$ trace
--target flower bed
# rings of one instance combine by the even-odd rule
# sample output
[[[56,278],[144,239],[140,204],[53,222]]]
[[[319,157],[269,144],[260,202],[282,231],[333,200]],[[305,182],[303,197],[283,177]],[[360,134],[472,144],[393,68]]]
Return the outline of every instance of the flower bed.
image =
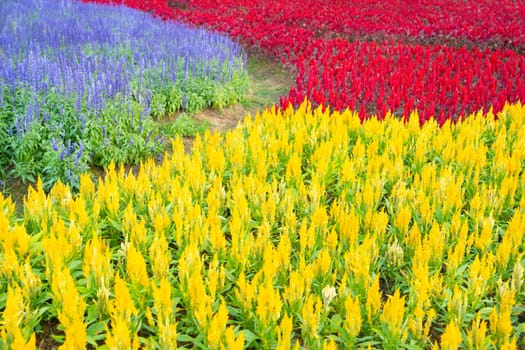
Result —
[[[223,348],[286,349],[296,346],[314,349],[344,347],[399,349],[457,348],[512,349],[523,347],[524,251],[525,201],[523,167],[525,160],[525,107],[507,106],[498,117],[477,113],[454,125],[428,122],[421,128],[415,113],[406,124],[388,115],[383,122],[371,119],[362,123],[356,113],[329,113],[303,105],[296,111],[266,111],[225,135],[207,133],[196,141],[192,155],[184,154],[181,140],[174,143],[175,152],[160,165],[145,162],[137,176],[111,167],[96,189],[89,176],[83,176],[77,196],[59,183],[47,196],[41,187],[29,191],[22,216],[15,215],[13,204],[0,196],[0,276],[0,309],[4,309],[0,346],[34,344],[43,324],[58,324],[53,332],[58,343],[82,349],[86,343],[128,349],[143,346],[157,348]]]
[[[525,217],[525,107],[518,103],[509,106],[505,101],[523,99],[523,59],[519,33],[513,30],[494,33],[491,20],[501,17],[491,3],[464,1],[449,9],[452,18],[466,9],[493,10],[489,21],[478,15],[450,26],[422,0],[413,8],[426,10],[413,25],[396,11],[412,12],[393,1],[382,2],[383,9],[361,2],[310,2],[298,8],[296,2],[228,1],[172,1],[173,11],[160,2],[127,2],[168,19],[176,17],[228,31],[278,56],[298,72],[297,84],[281,103],[293,102],[297,109],[271,109],[245,121],[243,126],[224,134],[206,134],[196,139],[192,154],[185,154],[181,140],[174,141],[172,154],[166,154],[162,165],[149,158],[137,174],[109,165],[106,176],[95,185],[89,175],[81,175],[77,193],[59,182],[47,194],[42,183],[28,191],[22,213],[16,213],[12,201],[0,196],[0,348],[30,348],[54,341],[51,346],[121,348],[292,349],[380,348],[385,349],[525,349],[524,237]],[[356,7],[383,20],[372,24],[371,16],[353,17],[369,34],[354,28],[343,13]],[[399,30],[387,31],[389,23],[385,10],[400,22]],[[329,103],[330,110],[301,102],[305,96],[313,98],[313,105]],[[414,30],[422,30],[422,22],[434,30],[414,38]],[[521,10],[519,3],[502,1],[500,6]],[[462,113],[481,107],[488,109],[462,118]],[[443,34],[452,46],[434,45]],[[510,28],[520,23],[507,18]],[[453,2],[441,1],[441,10]],[[378,112],[380,120],[367,117]],[[343,110],[349,106],[361,113]],[[467,42],[468,48],[454,47]]]
[[[173,23],[164,22],[142,12],[123,7],[52,1],[37,2],[27,0],[1,2],[1,13],[0,54],[0,168],[13,170],[7,175],[34,181],[38,175],[43,175],[46,189],[59,179],[78,187],[79,174],[90,166],[107,166],[111,160],[120,163],[136,163],[146,156],[161,153],[163,149],[162,139],[169,135],[169,124],[156,121],[167,120],[177,111],[192,113],[208,107],[223,107],[240,101],[247,88],[246,55],[242,48],[225,36]]]
[[[356,40],[371,40],[398,39],[403,42],[422,43],[447,43],[455,45],[462,45],[525,50],[525,37],[524,28],[525,6],[517,1],[507,0],[496,2],[488,0],[473,1],[431,0],[423,0],[415,2],[391,0],[381,1],[358,0],[352,1],[341,0],[325,1],[307,0],[303,1],[295,0],[272,2],[265,0],[227,0],[223,1],[207,0],[190,1],[186,0],[170,0],[175,15],[188,18],[192,21],[231,31],[238,35],[248,35],[263,30],[270,32],[272,25],[283,25],[290,28],[303,28],[305,33],[310,33],[316,37],[327,37],[344,35]],[[248,33],[242,31],[248,22],[254,23],[253,29]],[[156,12],[157,6],[152,4],[148,9]],[[124,0],[127,5],[134,7],[132,1]],[[213,22],[219,16],[223,22]],[[282,36],[288,35],[283,31]]]
[[[228,33],[281,58],[282,62],[295,68],[297,72],[296,84],[281,102],[283,108],[290,103],[297,107],[306,97],[317,105],[322,104],[341,111],[347,108],[359,111],[362,119],[376,114],[380,119],[389,111],[399,116],[407,116],[413,108],[418,110],[422,122],[434,117],[442,124],[447,119],[455,120],[480,109],[500,111],[505,102],[525,101],[525,58],[523,54],[525,47],[525,5],[515,1],[420,1],[416,3],[405,1],[329,1],[298,1],[270,2],[262,0],[241,1],[237,0],[223,1],[200,0],[196,1],[170,1],[175,8],[172,16],[181,20]]]

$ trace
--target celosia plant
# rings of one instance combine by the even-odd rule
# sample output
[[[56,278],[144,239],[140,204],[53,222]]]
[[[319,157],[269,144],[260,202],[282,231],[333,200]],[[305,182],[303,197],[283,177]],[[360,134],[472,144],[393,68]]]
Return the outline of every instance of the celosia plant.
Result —
[[[477,113],[456,124],[428,122],[421,126],[415,111],[406,123],[388,114],[383,122],[372,118],[362,123],[357,113],[312,110],[306,102],[297,110],[270,110],[245,120],[244,126],[222,135],[207,133],[196,140],[192,154],[184,154],[182,140],[174,140],[174,151],[158,166],[151,160],[143,163],[138,175],[110,166],[106,177],[95,186],[87,175],[82,177],[78,195],[59,182],[47,196],[40,186],[28,192],[22,217],[16,214],[11,200],[0,197],[0,348],[32,348],[50,333],[43,325],[59,324],[52,332],[59,345],[121,347],[236,349],[345,348],[426,349],[430,348],[515,349],[525,347],[523,330],[525,193],[525,107],[518,104],[505,107],[499,115]]]

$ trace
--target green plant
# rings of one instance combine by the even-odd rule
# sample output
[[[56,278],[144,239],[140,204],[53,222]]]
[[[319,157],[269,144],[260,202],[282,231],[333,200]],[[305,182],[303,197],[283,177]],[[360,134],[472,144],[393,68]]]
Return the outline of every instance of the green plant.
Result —
[[[196,136],[203,133],[208,129],[209,125],[208,121],[199,121],[193,118],[187,113],[180,113],[174,121],[164,124],[162,130],[163,136],[167,137],[188,136]]]

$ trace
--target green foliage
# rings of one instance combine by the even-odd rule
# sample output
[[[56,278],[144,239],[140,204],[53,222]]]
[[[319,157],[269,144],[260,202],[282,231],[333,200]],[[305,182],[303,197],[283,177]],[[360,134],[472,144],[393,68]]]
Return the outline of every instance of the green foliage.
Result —
[[[160,80],[161,73],[157,70],[153,69],[136,78],[132,84],[133,88],[133,95],[138,99],[145,93],[143,85],[152,86],[151,115],[154,119],[159,119],[165,116],[169,116],[176,112],[181,111],[192,114],[197,113],[207,108],[224,108],[239,102],[243,102],[245,93],[248,89],[248,75],[246,71],[240,69],[232,70],[225,61],[221,68],[216,62],[208,62],[206,74],[185,77],[184,79],[178,79],[176,83]],[[184,76],[184,59],[179,59],[179,69],[177,76]],[[236,66],[242,67],[241,62],[236,59]]]
[[[136,164],[144,157],[161,152],[163,147],[159,140],[159,133],[157,125],[152,119],[145,115],[142,106],[137,102],[132,101],[127,105],[117,99],[110,103],[106,103],[105,107],[96,118],[89,118],[87,122],[87,148],[92,157],[91,164],[98,166],[105,167],[112,161],[118,164]]]
[[[174,121],[167,123],[163,125],[163,135],[169,137],[186,136],[190,136],[194,137],[205,132],[208,128],[209,123],[205,121],[199,121],[193,118],[189,115],[185,113],[181,113]]]

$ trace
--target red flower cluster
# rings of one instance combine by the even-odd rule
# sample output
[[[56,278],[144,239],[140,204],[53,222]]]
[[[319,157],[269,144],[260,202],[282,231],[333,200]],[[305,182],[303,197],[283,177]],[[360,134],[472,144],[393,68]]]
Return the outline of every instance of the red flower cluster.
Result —
[[[348,108],[360,111],[361,116],[376,114],[381,117],[389,110],[398,116],[407,115],[413,110],[417,108],[423,121],[434,115],[441,124],[447,119],[470,113],[482,108],[487,110],[492,106],[494,110],[501,111],[506,101],[525,101],[525,80],[519,78],[525,76],[525,58],[512,51],[496,51],[450,47],[413,45],[390,42],[377,43],[373,42],[350,42],[340,39],[316,41],[305,52],[302,60],[297,60],[297,86],[292,88],[289,95],[289,101],[298,105],[306,96],[318,104],[329,105],[338,110]]]
[[[196,23],[211,25],[215,28],[232,29],[248,26],[252,23],[257,26],[264,24],[282,26],[289,28],[306,28],[317,37],[332,37],[336,35],[343,35],[353,40],[371,39],[376,40],[392,39],[417,43],[433,43],[489,46],[493,48],[516,48],[525,49],[525,5],[522,1],[508,0],[497,1],[489,0],[420,0],[416,1],[396,0],[293,0],[279,1],[257,0],[199,0],[195,1],[181,0],[167,0],[182,17]],[[263,25],[272,33],[274,29]]]
[[[281,105],[298,104],[306,97],[316,104],[330,105],[334,109],[354,108],[364,117],[376,114],[381,117],[389,110],[399,116],[404,115],[417,108],[423,121],[435,116],[441,123],[450,118],[454,119],[482,108],[486,110],[491,107],[498,112],[506,102],[525,101],[525,20],[525,3],[511,0],[494,1],[486,0],[421,0],[416,2],[396,0],[371,1],[367,0],[345,1],[294,0],[280,1],[254,0],[169,0],[170,10],[162,0],[149,2],[126,0],[127,5],[156,12],[165,17],[171,17],[227,33],[280,58],[283,63],[291,66],[297,74],[295,86],[291,87],[289,95],[281,99]]]

